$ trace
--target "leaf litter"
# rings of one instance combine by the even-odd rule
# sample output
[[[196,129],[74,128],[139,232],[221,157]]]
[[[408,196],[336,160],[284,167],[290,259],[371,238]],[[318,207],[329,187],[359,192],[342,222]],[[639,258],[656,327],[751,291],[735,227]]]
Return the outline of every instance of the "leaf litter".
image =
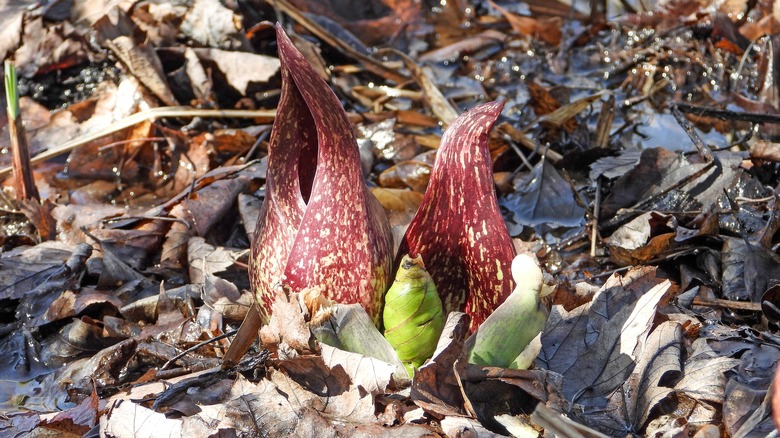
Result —
[[[0,198],[0,350],[2,354],[0,430],[9,433],[45,432],[78,436],[98,432],[104,436],[204,436],[214,433],[320,436],[430,436],[545,434],[703,436],[765,436],[776,429],[770,404],[778,399],[774,377],[780,357],[777,235],[777,146],[774,115],[778,111],[773,37],[780,27],[770,5],[763,2],[656,2],[653,12],[615,10],[612,2],[592,2],[595,11],[558,2],[407,2],[297,1],[230,5],[203,0],[186,4],[74,2],[66,13],[51,4],[5,4],[0,49],[19,68],[22,109],[32,154],[55,158],[31,167],[38,191],[54,208],[16,204],[9,171]],[[281,84],[275,39],[263,22],[281,18],[296,44],[338,95],[358,136],[364,176],[389,217],[396,250],[426,191],[443,130],[459,114],[485,101],[503,100],[503,111],[488,141],[499,205],[518,252],[531,251],[559,284],[546,303],[551,314],[537,342],[538,356],[529,371],[466,364],[463,351],[470,323],[465,314],[451,311],[433,357],[410,378],[379,338],[358,353],[345,336],[371,321],[360,307],[325,302],[320,309],[295,294],[282,301],[258,343],[234,369],[219,369],[232,333],[254,305],[247,274],[249,247],[265,194],[269,113],[149,118],[101,136],[87,137],[138,112],[185,103],[199,109],[270,111],[278,107]],[[6,136],[1,137],[0,166],[12,163]],[[70,140],[79,144],[63,152],[57,148]]]

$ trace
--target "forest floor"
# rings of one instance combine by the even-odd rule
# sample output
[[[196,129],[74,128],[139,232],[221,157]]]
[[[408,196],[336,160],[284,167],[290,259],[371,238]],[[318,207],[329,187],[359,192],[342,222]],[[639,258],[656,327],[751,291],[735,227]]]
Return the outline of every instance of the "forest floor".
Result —
[[[592,2],[600,11],[554,1],[404,0],[150,1],[23,1],[0,1],[0,53],[16,67],[20,114],[6,113],[7,95],[0,102],[0,246],[0,432],[16,436],[303,436],[564,436],[763,437],[774,433],[772,385],[780,354],[780,197],[780,130],[780,38],[780,16],[770,1],[667,0],[646,11],[630,11],[614,2]],[[479,104],[499,100],[505,105],[488,138],[497,202],[516,252],[532,254],[557,287],[543,302],[549,313],[529,371],[462,363],[468,319],[451,313],[433,358],[405,382],[387,362],[312,340],[309,327],[279,318],[265,330],[283,341],[255,343],[239,364],[223,368],[223,355],[255,300],[249,281],[250,246],[266,192],[269,143],[284,84],[274,27],[276,21],[340,101],[356,134],[366,184],[385,209],[397,247],[424,198],[443,133],[456,117]],[[31,163],[11,164],[21,149],[30,151]],[[310,343],[298,348],[284,343],[298,335]],[[278,303],[294,315],[298,308],[292,301]]]

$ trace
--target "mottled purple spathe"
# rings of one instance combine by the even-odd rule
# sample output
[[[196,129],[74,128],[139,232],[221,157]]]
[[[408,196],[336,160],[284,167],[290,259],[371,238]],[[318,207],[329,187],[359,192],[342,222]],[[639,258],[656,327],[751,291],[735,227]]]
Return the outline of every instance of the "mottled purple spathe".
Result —
[[[346,113],[335,95],[295,47],[279,25],[276,26],[282,78],[282,90],[269,145],[266,196],[258,222],[250,260],[250,282],[263,312],[267,317],[280,285],[296,291],[318,286],[332,300],[343,303],[360,303],[376,322],[381,314],[382,296],[389,281],[392,267],[392,239],[388,222],[383,209],[364,184],[356,138]]]
[[[494,188],[492,165],[488,144],[490,131],[503,107],[503,102],[491,102],[474,107],[457,118],[444,133],[425,195],[417,213],[410,224],[399,249],[399,258],[408,252],[411,256],[421,255],[436,285],[446,312],[464,311],[471,316],[471,331],[475,329],[510,295],[514,288],[511,272],[511,264],[516,252],[499,209]]]

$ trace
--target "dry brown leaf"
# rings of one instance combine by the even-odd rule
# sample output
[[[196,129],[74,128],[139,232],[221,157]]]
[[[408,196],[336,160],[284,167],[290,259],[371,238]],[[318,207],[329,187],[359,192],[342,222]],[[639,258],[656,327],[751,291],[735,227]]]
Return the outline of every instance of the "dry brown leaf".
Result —
[[[152,91],[156,97],[160,99],[163,103],[169,106],[178,106],[177,101],[167,84],[161,63],[153,47],[147,44],[136,44],[130,37],[124,36],[120,36],[106,43],[112,51],[123,63],[127,68],[131,74]]]
[[[535,81],[528,81],[527,84],[532,101],[535,114],[540,117],[554,112],[563,106],[548,90]],[[578,127],[576,120],[572,118],[567,120],[562,127],[568,132],[572,132]]]
[[[299,354],[311,353],[313,349],[311,341],[312,336],[308,325],[305,320],[303,311],[298,302],[297,294],[291,294],[289,301],[286,293],[276,293],[276,299],[272,306],[272,315],[268,324],[263,326],[260,331],[260,338],[264,347],[272,351],[278,351],[280,355],[287,357]]]
[[[631,385],[629,377],[634,373],[641,357],[648,347],[647,339],[651,332],[658,305],[671,288],[671,282],[656,277],[654,269],[635,269],[622,278],[614,274],[594,297],[592,301],[569,312],[558,306],[554,306],[542,335],[542,349],[537,360],[537,366],[563,375],[562,392],[566,400],[579,406],[575,417],[578,421],[605,432],[622,430],[632,423],[635,412],[626,410],[623,394],[630,389],[623,385]],[[624,412],[617,417],[606,412]]]
[[[36,2],[27,0],[25,1],[3,1],[4,14],[0,18],[0,48],[0,54],[3,59],[8,59],[8,55],[15,50],[21,41],[23,20],[25,12],[30,5]]]
[[[562,23],[561,17],[535,18],[522,16],[513,13],[491,1],[488,2],[491,6],[501,12],[516,32],[522,35],[540,39],[548,44],[555,46],[559,45],[561,41],[562,35],[561,29]]]
[[[202,62],[213,63],[225,76],[228,83],[242,95],[246,95],[249,82],[266,82],[278,72],[280,65],[278,58],[252,53],[214,49],[192,49]]]
[[[242,31],[241,17],[218,0],[196,0],[188,10],[180,27],[180,31],[186,36],[196,41],[203,46],[228,50],[247,50],[250,46]]]
[[[449,315],[432,358],[417,371],[414,377],[410,397],[419,406],[425,410],[440,416],[462,415],[466,414],[461,386],[453,371],[454,364],[461,355],[464,347],[465,340],[468,335],[469,317],[464,313],[452,311]]]
[[[183,200],[180,204],[175,205],[171,211],[170,216],[181,220],[173,223],[165,237],[162,251],[161,262],[173,267],[182,266],[186,259],[188,242],[192,236],[206,236],[209,231],[223,219],[225,215],[233,205],[238,193],[242,192],[249,182],[249,178],[242,176],[234,178],[218,180],[198,190],[195,197]]]

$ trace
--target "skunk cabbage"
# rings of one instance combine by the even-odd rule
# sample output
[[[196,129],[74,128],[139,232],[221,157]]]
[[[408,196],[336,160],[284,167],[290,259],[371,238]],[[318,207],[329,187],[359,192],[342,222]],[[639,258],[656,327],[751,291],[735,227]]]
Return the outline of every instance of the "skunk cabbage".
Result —
[[[547,310],[540,301],[543,287],[543,273],[532,258],[524,254],[520,254],[512,262],[512,275],[517,285],[514,291],[478,328],[467,342],[468,358],[469,363],[506,368],[523,368],[520,354],[542,330],[547,319]]]
[[[492,102],[477,106],[458,117],[444,133],[424,198],[416,215],[411,222],[401,243],[399,254],[421,255],[437,287],[446,312],[464,311],[471,316],[471,331],[475,330],[510,294],[514,287],[510,274],[511,263],[516,254],[498,205],[494,189],[492,165],[488,147],[489,133],[503,107],[503,102]]]
[[[392,285],[385,296],[385,305],[383,313],[383,320],[385,328],[384,336],[395,350],[400,360],[406,365],[410,376],[414,376],[414,370],[432,356],[444,326],[445,320],[441,301],[431,276],[427,273],[421,257],[413,258],[404,255]]]
[[[316,286],[324,290],[327,297],[336,302],[361,304],[377,324],[381,313],[382,297],[390,277],[392,266],[392,239],[389,225],[383,209],[364,184],[356,139],[347,115],[336,96],[294,46],[278,23],[276,27],[282,78],[282,91],[268,149],[268,167],[265,198],[252,245],[250,264],[250,280],[262,314],[267,318],[279,286],[294,291]]]

